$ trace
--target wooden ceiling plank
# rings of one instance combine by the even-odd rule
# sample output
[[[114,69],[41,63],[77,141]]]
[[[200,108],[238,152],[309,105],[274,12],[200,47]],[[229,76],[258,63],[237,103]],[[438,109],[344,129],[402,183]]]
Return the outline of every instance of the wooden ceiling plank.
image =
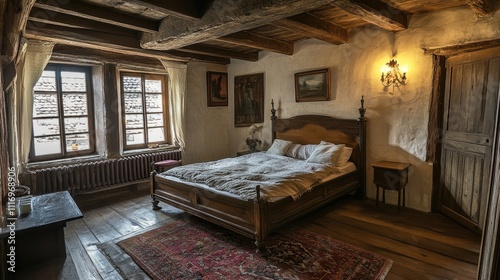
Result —
[[[214,39],[216,41],[220,41],[235,44],[246,46],[252,48],[274,52],[283,54],[288,55],[293,55],[294,49],[293,44],[274,39],[272,38],[268,38],[257,35],[251,33],[246,31],[242,31],[222,37]]]
[[[492,11],[490,7],[489,6],[488,0],[465,0],[467,4],[471,7],[475,14],[479,17],[486,17],[491,15]]]
[[[195,0],[169,1],[159,0],[127,0],[129,3],[148,8],[162,13],[166,15],[172,16],[178,18],[189,20],[199,20],[203,15],[205,11],[204,7],[200,7],[199,2]]]
[[[33,39],[54,42],[60,44],[75,46],[92,49],[102,50],[117,53],[169,60],[186,62],[187,59],[174,56],[165,52],[141,49],[138,41],[134,38],[118,35],[101,33],[89,30],[77,29],[79,30],[63,27],[59,27],[56,29],[41,28],[33,29],[26,29],[24,36],[28,39]]]
[[[297,32],[301,33],[304,35],[328,42],[336,45],[346,43],[348,39],[348,34],[347,30],[329,22],[320,19],[308,13],[298,15],[272,22],[276,25]]]
[[[179,50],[187,52],[202,54],[210,55],[215,56],[227,58],[231,58],[249,61],[253,62],[258,61],[258,52],[254,52],[248,53],[235,51],[226,49],[216,48],[211,46],[203,45],[190,45],[179,49]]]
[[[56,1],[47,1],[35,2],[35,7],[49,11],[53,13],[47,13],[49,21],[51,16],[61,13],[105,23],[118,26],[129,29],[150,33],[154,33],[158,31],[158,23],[137,18],[127,15],[110,12],[110,11],[96,5],[86,4],[84,5],[73,1],[65,3],[59,3]]]
[[[337,0],[270,0],[248,1],[229,1],[215,0],[202,18],[197,21],[191,21],[170,17],[163,19],[158,33],[154,34],[143,34],[141,44],[144,48],[161,50],[176,49],[221,37],[238,32],[258,27],[273,21],[299,14],[316,9],[336,1]]]
[[[359,17],[366,21],[389,31],[400,31],[406,29],[408,25],[408,21],[406,13],[391,6],[379,0],[362,1],[356,0],[335,0],[333,5],[349,13]]]
[[[75,28],[87,29],[110,33],[113,34],[118,34],[128,36],[137,36],[136,31],[122,28],[112,25],[83,18],[73,16],[61,13],[54,14],[49,17],[46,10],[34,7],[30,13],[29,19],[28,26],[33,25],[38,27],[42,27],[47,24],[52,25]]]

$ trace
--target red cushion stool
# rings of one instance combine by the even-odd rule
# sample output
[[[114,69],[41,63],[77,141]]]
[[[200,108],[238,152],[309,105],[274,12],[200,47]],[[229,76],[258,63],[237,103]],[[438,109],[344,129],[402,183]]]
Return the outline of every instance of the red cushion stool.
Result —
[[[153,165],[154,170],[158,172],[163,172],[170,169],[174,167],[180,166],[182,165],[182,161],[180,160],[162,160],[164,161],[154,162],[152,163]]]

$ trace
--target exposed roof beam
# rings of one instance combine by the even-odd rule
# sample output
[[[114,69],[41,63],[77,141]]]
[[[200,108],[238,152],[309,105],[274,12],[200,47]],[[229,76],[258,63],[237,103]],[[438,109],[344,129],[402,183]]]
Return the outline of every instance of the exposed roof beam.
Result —
[[[65,3],[60,3],[57,1],[43,0],[45,1],[36,2],[35,7],[47,10],[47,19],[50,20],[52,16],[57,15],[57,13],[62,13],[74,16],[97,21],[130,29],[144,32],[153,33],[158,31],[158,24],[155,22],[145,20],[121,14],[111,12],[105,8],[95,5],[87,4],[81,4],[74,1],[68,1]]]
[[[358,0],[334,0],[333,5],[349,13],[357,16],[368,22],[387,30],[394,31],[400,31],[407,28],[407,17],[406,13],[395,8],[379,0],[362,1]]]
[[[225,65],[230,63],[230,59],[229,58],[213,56],[211,55],[200,54],[187,52],[180,50],[169,50],[164,52],[177,56],[193,58],[194,60],[206,62],[221,64],[225,64]]]
[[[252,48],[270,51],[288,55],[292,55],[294,50],[293,44],[282,41],[276,39],[264,37],[250,33],[250,32],[243,31],[218,38],[213,40],[218,41],[245,46]]]
[[[24,36],[29,39],[35,39],[45,41],[49,41],[61,44],[80,47],[107,51],[117,53],[140,56],[154,58],[181,61],[187,61],[187,59],[173,56],[167,53],[158,51],[140,49],[137,39],[120,35],[106,34],[88,30],[65,28],[67,27],[59,27],[56,29],[41,28],[33,29],[27,29]]]
[[[205,12],[204,7],[201,7],[199,1],[193,0],[172,1],[156,0],[127,0],[127,2],[140,6],[149,8],[149,9],[157,11],[167,15],[188,20],[197,20],[201,18]]]
[[[142,48],[164,50],[175,49],[225,36],[237,32],[252,29],[276,20],[288,17],[319,8],[330,3],[335,2],[335,0],[273,0],[243,1],[215,0],[202,18],[198,21],[192,21],[169,17],[163,19],[158,33],[154,34],[144,34],[141,40]]]
[[[79,47],[56,44],[53,49],[51,59],[62,61],[93,62],[117,63],[118,64],[131,65],[144,68],[144,69],[148,68],[158,70],[164,70],[164,67],[158,59],[145,57],[121,54],[122,53],[116,53],[99,50],[83,48]]]
[[[347,30],[329,22],[320,19],[308,13],[298,15],[283,19],[273,22],[273,24],[278,26],[292,30],[292,31],[301,33],[307,36],[311,37],[328,42],[334,44],[342,44],[347,42],[348,38],[348,34]]]
[[[199,55],[190,55],[176,51],[166,51],[145,50],[140,48],[139,42],[136,38],[113,34],[107,34],[89,30],[79,29],[73,29],[65,27],[59,27],[56,29],[41,28],[35,29],[26,29],[25,37],[29,39],[35,39],[55,42],[61,44],[81,47],[131,55],[186,62],[193,59],[205,62],[223,64],[229,64],[229,59]]]
[[[469,6],[473,9],[474,13],[479,17],[483,17],[488,16],[490,15],[492,11],[489,6],[488,1],[489,0],[465,0]]]
[[[129,29],[122,28],[104,23],[96,21],[78,17],[73,16],[61,13],[55,13],[42,9],[34,7],[31,11],[28,19],[32,22],[27,23],[30,25],[34,25],[38,27],[42,27],[47,24],[61,26],[66,27],[86,29],[93,30],[115,34],[119,34],[127,36],[137,36],[137,32]],[[48,13],[53,13],[49,17]]]
[[[227,58],[231,58],[243,60],[250,61],[254,62],[258,60],[258,52],[252,52],[248,53],[244,52],[240,52],[226,49],[216,48],[211,46],[203,45],[190,45],[192,46],[187,46],[179,49],[179,50],[187,52],[202,54]]]

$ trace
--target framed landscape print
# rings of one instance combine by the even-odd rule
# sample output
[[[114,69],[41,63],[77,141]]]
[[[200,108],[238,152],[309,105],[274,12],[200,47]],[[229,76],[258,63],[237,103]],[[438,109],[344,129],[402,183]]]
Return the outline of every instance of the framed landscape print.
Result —
[[[207,107],[222,106],[228,106],[228,78],[227,73],[215,72],[207,72]]]
[[[295,74],[295,92],[296,102],[324,101],[330,100],[330,71],[327,67],[326,69],[322,69],[298,73]]]
[[[240,76],[235,76],[234,80],[235,124],[236,127],[243,126],[249,126],[254,123],[262,123],[264,120],[264,73],[260,73],[258,74]]]

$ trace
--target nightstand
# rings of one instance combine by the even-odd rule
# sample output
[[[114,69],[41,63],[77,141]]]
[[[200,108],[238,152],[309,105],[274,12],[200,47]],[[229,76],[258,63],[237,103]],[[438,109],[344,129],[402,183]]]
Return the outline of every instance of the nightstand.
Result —
[[[402,204],[405,208],[405,187],[408,181],[408,170],[411,164],[407,163],[388,161],[381,161],[371,164],[374,170],[374,174],[373,181],[377,188],[376,197],[376,204],[378,208],[379,196],[379,187],[383,188],[383,201],[385,204],[385,190],[393,190],[398,191],[398,211],[400,210],[401,204],[401,189],[403,192]]]

